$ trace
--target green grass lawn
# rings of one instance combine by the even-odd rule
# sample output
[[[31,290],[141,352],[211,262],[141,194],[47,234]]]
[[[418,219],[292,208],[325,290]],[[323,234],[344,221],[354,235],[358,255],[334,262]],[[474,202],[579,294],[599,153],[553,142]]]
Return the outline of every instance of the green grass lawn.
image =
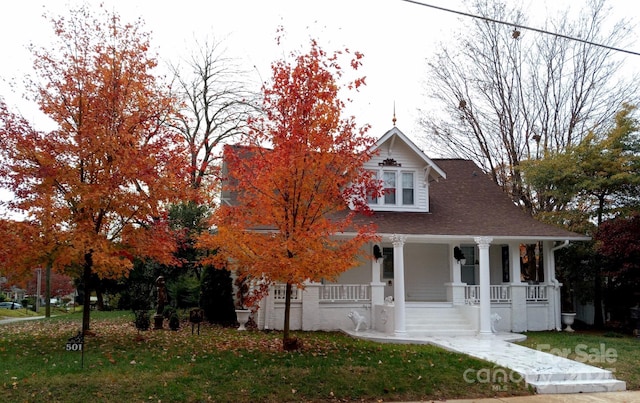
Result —
[[[41,310],[39,314],[29,309],[24,308],[11,310],[2,308],[0,311],[0,319],[14,318],[18,318],[36,316],[44,316],[44,309]]]
[[[107,401],[168,402],[232,401],[236,402],[285,401],[385,401],[447,399],[531,394],[530,390],[522,383],[505,383],[467,382],[464,372],[496,368],[493,364],[426,345],[380,344],[351,338],[339,333],[321,332],[295,333],[303,342],[303,349],[297,352],[284,352],[281,347],[281,332],[246,331],[202,325],[200,335],[193,335],[187,323],[178,331],[165,330],[137,332],[132,323],[133,315],[129,312],[92,312],[92,329],[97,335],[86,338],[83,369],[81,365],[81,353],[65,351],[66,340],[80,330],[81,314],[77,313],[47,319],[0,325],[0,401],[93,402]]]
[[[616,378],[626,382],[628,390],[640,390],[640,384],[640,338],[603,331],[579,331],[574,333],[560,332],[532,332],[526,333],[527,339],[522,345],[568,358],[613,371]]]

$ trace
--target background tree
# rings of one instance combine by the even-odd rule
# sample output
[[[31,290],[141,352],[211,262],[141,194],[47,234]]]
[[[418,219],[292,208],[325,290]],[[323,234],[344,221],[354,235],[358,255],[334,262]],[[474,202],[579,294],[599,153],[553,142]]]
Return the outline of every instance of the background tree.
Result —
[[[533,189],[523,180],[520,168],[521,161],[542,156],[546,152],[560,152],[582,140],[591,130],[604,130],[624,102],[637,103],[638,79],[622,79],[623,58],[611,49],[519,28],[529,23],[525,10],[506,2],[478,0],[471,2],[471,13],[484,17],[514,23],[506,25],[478,18],[473,19],[453,41],[446,41],[430,64],[426,88],[431,97],[443,107],[445,114],[424,115],[420,123],[427,133],[426,142],[452,156],[471,159],[491,174],[495,182],[508,192],[515,202],[529,212],[564,210],[569,207],[560,200],[543,198],[543,189]],[[608,29],[609,11],[605,0],[589,0],[576,18],[572,19],[568,11],[546,21],[545,29],[582,40],[612,46],[623,47],[631,42],[628,21],[619,21]]]
[[[540,215],[543,219],[563,225],[578,225],[593,222],[599,229],[605,218],[627,213],[637,208],[640,192],[640,148],[638,148],[638,125],[632,114],[634,107],[626,105],[615,117],[615,126],[604,133],[589,132],[578,145],[570,146],[563,152],[547,152],[542,159],[528,161],[522,165],[526,181],[538,189],[546,189],[539,196],[558,204],[562,204],[572,207],[568,212],[553,212]],[[594,325],[603,326],[602,305],[602,261],[599,255],[594,253],[594,258],[590,263],[593,269],[594,291],[593,295],[595,311]]]
[[[0,141],[2,145],[2,183],[16,195],[8,207],[22,214],[43,233],[49,233],[53,227],[63,249],[56,257],[54,265],[61,268],[81,267],[75,275],[82,278],[85,286],[83,332],[89,331],[89,285],[93,273],[102,278],[117,278],[131,270],[133,256],[148,257],[167,262],[174,260],[175,239],[169,228],[163,208],[169,201],[176,200],[187,183],[178,133],[165,126],[166,119],[174,114],[175,99],[169,95],[169,89],[151,73],[157,62],[149,54],[149,34],[142,31],[142,22],[124,23],[117,14],[101,9],[95,16],[87,5],[71,11],[68,18],[51,19],[58,46],[49,50],[33,48],[37,78],[30,82],[34,96],[42,111],[55,121],[58,127],[50,133],[35,132],[25,120],[9,112],[4,104],[0,105]],[[44,225],[53,219],[56,226]]]
[[[196,247],[196,241],[199,234],[208,229],[208,221],[211,214],[211,210],[208,206],[196,203],[198,202],[191,200],[174,204],[169,207],[169,221],[171,229],[175,232],[178,238],[178,247],[175,254],[184,273],[188,272],[195,276],[199,282],[203,271],[200,261],[201,256],[204,252]]]
[[[201,44],[197,42],[197,51],[186,61],[186,65],[173,65],[172,69],[178,85],[177,96],[181,99],[183,107],[180,114],[172,121],[172,125],[179,131],[187,146],[189,157],[190,183],[193,188],[198,189],[204,185],[207,189],[215,182],[207,179],[215,176],[216,159],[220,157],[220,145],[243,131],[250,117],[257,111],[257,95],[249,91],[244,72],[233,59],[226,57],[220,43],[208,40]]]
[[[61,299],[61,297],[69,295],[73,293],[75,289],[72,278],[66,275],[53,272],[50,279],[50,292],[51,298]],[[33,269],[33,274],[28,280],[26,289],[28,294],[32,295],[36,295],[38,276],[37,271]],[[43,277],[44,280],[44,273],[42,273]]]
[[[200,307],[204,310],[206,319],[211,323],[219,324],[225,326],[233,325],[236,321],[236,315],[234,311],[233,288],[231,273],[225,269],[217,269],[211,266],[205,266],[201,280]]]
[[[232,305],[224,303],[216,309],[210,306],[214,301],[223,302],[226,295],[232,295],[230,271],[225,270],[209,274],[207,279],[201,277],[201,273],[206,270],[199,261],[199,257],[203,252],[194,247],[195,239],[206,228],[205,219],[210,209],[204,205],[208,202],[215,203],[211,196],[217,193],[212,186],[217,183],[221,145],[235,137],[245,129],[250,116],[257,111],[257,95],[249,91],[243,70],[237,65],[236,61],[225,56],[221,43],[208,40],[203,43],[196,42],[197,50],[184,64],[171,66],[178,85],[177,95],[182,102],[181,113],[172,121],[172,125],[179,131],[188,150],[190,181],[191,187],[198,191],[200,205],[193,201],[181,203],[171,207],[172,223],[183,231],[184,236],[178,254],[179,259],[183,260],[196,276],[202,287],[199,291],[199,302],[206,312],[209,320],[216,322],[218,318],[227,318],[235,315]],[[212,281],[212,276],[216,278],[227,276],[216,281]],[[222,310],[214,316],[216,310]]]
[[[640,305],[640,214],[637,210],[629,216],[621,216],[603,222],[596,233],[596,245],[595,250],[602,256],[604,263],[604,273],[608,279],[607,295],[608,309],[612,311],[614,320],[624,322],[629,319],[629,308]]]
[[[293,62],[283,60],[272,63],[272,82],[263,86],[263,116],[251,121],[251,128],[242,139],[242,146],[225,148],[225,160],[230,180],[225,183],[226,190],[234,193],[237,198],[234,206],[224,202],[214,214],[213,224],[217,226],[217,234],[204,234],[199,244],[218,251],[207,260],[217,267],[229,267],[235,269],[239,277],[251,280],[259,279],[262,285],[278,282],[286,284],[283,344],[285,348],[297,348],[297,343],[289,338],[291,293],[293,286],[303,288],[306,281],[332,280],[342,272],[357,265],[362,246],[374,237],[373,227],[355,227],[351,218],[354,211],[348,212],[348,203],[352,202],[356,210],[367,211],[367,195],[379,192],[379,184],[362,166],[372,156],[368,153],[375,140],[365,135],[368,127],[356,128],[354,118],[341,118],[344,103],[338,96],[343,71],[338,62],[339,54],[328,54],[313,40],[307,54],[292,53]],[[333,237],[347,230],[357,232],[353,238],[346,239]],[[350,65],[355,71],[360,65],[361,54],[355,53]],[[358,78],[346,86],[356,90],[364,81]]]
[[[52,279],[62,271],[60,267],[54,267],[54,263],[60,253],[64,250],[64,246],[66,234],[62,232],[56,223],[54,217],[41,216],[38,221],[17,221],[13,219],[2,220],[0,227],[0,237],[3,241],[5,246],[0,249],[0,258],[4,271],[6,271],[11,284],[24,287],[34,269],[44,269],[42,290],[45,300],[45,316],[50,318],[51,312],[50,302],[52,295]]]

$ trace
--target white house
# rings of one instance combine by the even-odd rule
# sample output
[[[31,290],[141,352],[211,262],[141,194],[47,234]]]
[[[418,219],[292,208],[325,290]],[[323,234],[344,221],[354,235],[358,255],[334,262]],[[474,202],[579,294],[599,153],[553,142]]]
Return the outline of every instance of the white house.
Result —
[[[492,330],[513,332],[560,329],[560,285],[555,278],[554,252],[572,241],[590,238],[539,222],[520,210],[500,188],[472,161],[457,159],[431,159],[394,126],[377,141],[378,155],[369,161],[366,168],[374,171],[390,191],[384,196],[369,202],[375,214],[360,219],[376,223],[381,242],[369,245],[372,255],[379,252],[381,258],[364,262],[358,267],[342,274],[336,283],[309,283],[303,290],[294,290],[291,309],[291,329],[332,330],[354,328],[348,313],[356,312],[365,319],[369,328],[388,334],[420,333],[426,335],[491,334]],[[274,286],[262,301],[255,320],[260,328],[281,329],[283,325],[284,286]]]

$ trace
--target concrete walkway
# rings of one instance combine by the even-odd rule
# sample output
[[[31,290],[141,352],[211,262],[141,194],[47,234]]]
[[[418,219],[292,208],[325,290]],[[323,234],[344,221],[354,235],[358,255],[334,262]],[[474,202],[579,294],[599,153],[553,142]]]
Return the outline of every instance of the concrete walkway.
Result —
[[[30,317],[8,317],[1,319],[0,320],[0,325],[8,323],[12,323],[16,322],[41,319],[45,318],[45,316],[32,316]]]
[[[446,403],[635,403],[640,402],[640,391],[623,391],[619,392],[588,393],[578,394],[566,394],[556,395],[550,394],[529,396],[479,399],[469,399],[447,400]]]
[[[538,394],[561,394],[603,392],[617,392],[626,390],[626,383],[615,379],[612,370],[603,369],[537,350],[518,345],[512,342],[525,340],[526,336],[510,333],[481,336],[422,336],[418,334],[409,334],[401,336],[389,335],[369,330],[360,332],[346,331],[346,333],[354,337],[390,343],[432,344],[448,350],[464,354],[490,362],[512,371],[501,371],[492,375],[505,377],[517,381],[522,380],[534,387]],[[466,373],[460,376],[467,376],[472,383],[481,376],[491,375],[492,368],[486,368],[482,374]]]

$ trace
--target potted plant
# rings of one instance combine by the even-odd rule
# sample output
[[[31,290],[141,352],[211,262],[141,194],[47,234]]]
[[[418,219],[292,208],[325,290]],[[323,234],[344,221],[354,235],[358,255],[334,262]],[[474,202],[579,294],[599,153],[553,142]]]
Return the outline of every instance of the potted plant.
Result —
[[[238,273],[235,281],[236,289],[236,298],[235,303],[236,307],[235,312],[239,326],[238,330],[242,331],[246,330],[246,326],[249,322],[251,318],[251,314],[257,310],[257,302],[268,292],[268,284],[264,281],[251,279]]]
[[[563,284],[563,286],[560,291],[561,295],[561,320],[563,325],[565,325],[565,331],[570,332],[574,332],[574,329],[571,327],[574,323],[576,314],[574,306],[573,298],[572,285],[570,280],[568,276],[564,272],[560,272],[560,279]]]
[[[574,332],[574,329],[570,326],[574,324],[576,313],[573,304],[573,300],[569,286],[570,285],[566,285],[564,292],[561,291],[562,296],[561,311],[561,315],[562,323],[566,326],[564,330],[568,332]]]
[[[235,284],[237,288],[236,297],[236,307],[235,311],[237,320],[239,324],[238,330],[242,331],[246,330],[246,325],[249,320],[251,310],[247,308],[250,301],[249,294],[250,288],[247,279],[243,276],[238,276],[235,281]]]

